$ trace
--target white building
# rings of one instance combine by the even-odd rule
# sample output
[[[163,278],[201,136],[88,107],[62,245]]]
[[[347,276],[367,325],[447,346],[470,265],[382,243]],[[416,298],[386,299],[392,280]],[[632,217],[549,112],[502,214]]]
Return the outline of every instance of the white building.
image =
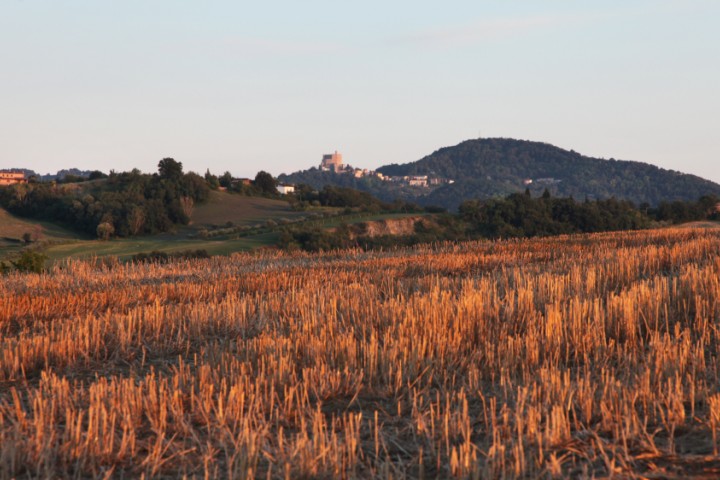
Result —
[[[427,186],[428,184],[428,177],[426,176],[409,176],[408,178],[407,176],[408,185],[413,186]]]
[[[280,194],[285,194],[294,193],[295,189],[296,188],[292,185],[287,185],[281,184],[277,186],[277,189]]]

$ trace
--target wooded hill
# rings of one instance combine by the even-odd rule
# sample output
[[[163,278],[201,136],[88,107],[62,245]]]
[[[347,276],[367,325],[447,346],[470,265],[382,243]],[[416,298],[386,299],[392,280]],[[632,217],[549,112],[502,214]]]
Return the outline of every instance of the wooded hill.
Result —
[[[529,188],[534,195],[539,195],[547,188],[553,196],[572,197],[578,200],[615,198],[632,201],[637,205],[645,203],[656,205],[663,201],[681,200],[685,201],[696,200],[703,195],[720,195],[720,185],[696,176],[660,168],[646,163],[589,157],[544,143],[502,138],[467,140],[455,146],[443,148],[415,162],[404,164],[391,164],[378,169],[383,175],[396,177],[422,175],[452,179],[455,183],[432,187],[407,187],[373,178],[355,178],[351,175],[324,172],[314,169],[279,177],[281,181],[310,184],[318,189],[328,184],[352,187],[367,191],[384,200],[400,199],[426,205],[435,205],[454,210],[465,200],[500,197]]]

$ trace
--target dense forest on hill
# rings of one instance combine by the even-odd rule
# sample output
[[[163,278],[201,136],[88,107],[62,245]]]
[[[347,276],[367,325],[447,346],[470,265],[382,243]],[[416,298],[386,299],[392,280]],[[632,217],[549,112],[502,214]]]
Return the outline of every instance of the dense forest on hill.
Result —
[[[387,201],[397,198],[425,205],[436,205],[455,210],[464,200],[498,198],[529,188],[532,194],[539,195],[547,188],[554,196],[571,197],[581,200],[614,198],[631,201],[638,205],[645,203],[656,207],[660,202],[678,200],[693,201],[703,195],[720,195],[720,185],[695,176],[662,169],[645,163],[592,158],[544,143],[498,138],[465,141],[455,146],[443,148],[415,162],[400,165],[392,163],[377,170],[387,176],[430,175],[454,180],[454,183],[433,188],[403,187],[374,178],[360,178],[313,169],[279,177],[282,181],[306,183],[318,188],[328,185],[339,185],[361,189]]]

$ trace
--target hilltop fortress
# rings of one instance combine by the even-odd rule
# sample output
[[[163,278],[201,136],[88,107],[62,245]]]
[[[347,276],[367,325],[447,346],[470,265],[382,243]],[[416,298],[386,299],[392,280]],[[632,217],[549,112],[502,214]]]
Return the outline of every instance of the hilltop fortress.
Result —
[[[338,172],[343,170],[344,166],[341,154],[336,150],[333,154],[324,154],[320,165],[320,169],[324,171],[331,171]]]
[[[336,150],[333,154],[324,154],[319,167],[321,171],[332,172],[339,174],[345,174],[352,175],[356,178],[369,177],[375,177],[382,181],[392,182],[402,185],[417,187],[428,187],[454,183],[454,180],[433,176],[424,175],[420,176],[386,176],[381,173],[374,170],[355,168],[348,164],[343,163],[343,155]]]

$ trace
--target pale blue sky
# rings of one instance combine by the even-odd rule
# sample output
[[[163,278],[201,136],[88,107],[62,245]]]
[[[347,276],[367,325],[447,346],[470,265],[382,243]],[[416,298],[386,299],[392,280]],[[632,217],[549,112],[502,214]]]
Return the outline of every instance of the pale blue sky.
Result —
[[[569,1],[565,0],[459,1],[277,1],[255,2],[220,0],[0,0],[0,167],[24,166],[45,173],[68,167],[154,171],[160,158],[172,156],[190,170],[251,176],[261,169],[277,174],[317,165],[322,154],[338,149],[352,165],[363,167],[414,161],[435,150],[470,138],[499,136],[543,141],[593,156],[642,161],[720,181],[720,1],[712,0]]]

